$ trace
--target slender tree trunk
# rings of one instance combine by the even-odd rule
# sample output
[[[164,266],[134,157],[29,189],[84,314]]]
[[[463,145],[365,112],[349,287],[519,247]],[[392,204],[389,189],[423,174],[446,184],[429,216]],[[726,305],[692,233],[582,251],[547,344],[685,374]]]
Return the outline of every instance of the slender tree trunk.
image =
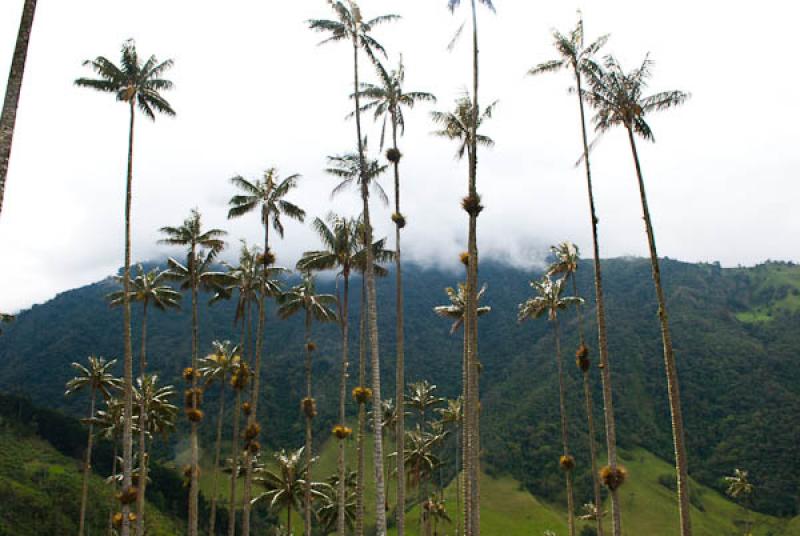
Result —
[[[396,471],[398,476],[396,486],[396,508],[397,536],[405,536],[405,479],[400,476],[405,474],[404,450],[405,436],[405,405],[404,396],[405,392],[404,347],[404,315],[401,255],[401,223],[405,220],[399,219],[395,224],[396,242],[395,259],[396,281],[396,408],[397,414],[395,434],[397,441]],[[399,162],[400,154],[397,144],[397,119],[395,111],[391,113],[393,145],[397,159],[394,163],[395,213],[402,218],[400,204],[400,183]]]
[[[199,508],[199,458],[198,423],[192,420],[190,437],[191,449],[191,474],[189,496],[188,536],[198,536]],[[197,380],[199,341],[198,312],[198,281],[196,247],[193,242],[191,249],[191,262],[190,269],[192,301],[192,367],[193,371],[191,385],[194,394],[197,390]],[[198,396],[192,396],[192,406],[193,410],[198,410]]]
[[[366,267],[365,271],[367,291],[367,323],[371,355],[373,403],[374,465],[376,488],[376,536],[386,536],[387,527],[385,506],[386,502],[383,468],[383,446],[381,412],[381,390],[379,340],[377,321],[377,310],[374,265],[374,254],[372,248],[372,231],[369,204],[369,190],[368,177],[366,176],[364,146],[361,134],[360,113],[360,103],[358,75],[358,44],[357,37],[353,36],[354,52],[354,77],[356,120],[361,179],[361,195],[362,199],[366,255]]]
[[[241,389],[236,387],[236,404],[233,425],[233,430],[231,444],[231,457],[232,463],[229,493],[228,518],[228,536],[235,536],[236,518],[236,484],[238,479],[239,467],[239,458],[242,454],[239,450],[239,432],[241,416]],[[250,303],[245,303],[241,339],[241,354],[240,358],[242,365],[247,363],[247,345],[250,341]]]
[[[584,397],[586,410],[589,439],[590,457],[595,511],[596,513],[596,526],[597,536],[603,536],[604,534],[602,519],[603,518],[601,489],[597,464],[595,437],[596,437],[593,410],[593,403],[590,385],[589,374],[589,367],[585,370],[581,369],[583,376]],[[582,305],[578,304],[576,308],[576,312],[578,319],[579,335],[581,348],[585,347],[585,339],[583,327],[583,322]],[[578,291],[575,271],[570,274],[573,287],[573,295],[578,298]]]
[[[664,358],[672,425],[673,439],[676,468],[681,536],[691,536],[692,532],[690,513],[690,502],[688,476],[688,463],[685,442],[678,376],[669,327],[668,316],[665,297],[661,280],[661,275],[655,240],[640,163],[632,130],[628,127],[628,134],[635,165],[651,261],[652,275],[654,283],[659,307],[658,311],[663,345]]]
[[[340,317],[342,329],[342,367],[340,381],[339,406],[339,422],[341,426],[346,426],[347,374],[349,362],[349,268],[345,268],[344,275],[344,293],[343,304],[340,311]],[[345,536],[346,526],[346,488],[345,484],[346,476],[345,447],[345,440],[338,440],[338,472],[339,478],[337,496],[338,507],[337,528],[337,536]]]
[[[140,478],[138,478],[136,532],[137,536],[143,536],[145,524],[145,497],[147,477],[146,470],[146,465],[147,452],[146,443],[147,421],[147,410],[144,389],[142,389],[139,407],[139,468]],[[143,302],[140,360],[140,375],[143,387],[147,365],[146,356],[147,320],[148,301],[146,298]]]
[[[556,317],[553,321],[556,352],[559,380],[559,400],[561,428],[562,452],[563,456],[569,456],[568,437],[568,419],[566,405],[566,389],[564,372],[563,367],[563,359],[560,342],[560,328],[558,319]],[[572,469],[565,470],[566,481],[569,536],[575,536],[575,530],[574,507]]]
[[[293,536],[291,518],[291,504],[290,502],[287,506],[287,531],[289,536]]]
[[[366,471],[364,446],[366,422],[366,403],[358,403],[357,465],[356,504],[356,536],[364,536],[365,510],[364,498],[365,476]],[[366,280],[362,273],[362,282],[360,312],[359,357],[359,387],[366,387]]]
[[[461,448],[460,443],[460,436],[462,431],[458,428],[456,436],[456,470],[457,468],[456,480],[456,536],[463,536],[461,523],[462,519],[461,492],[461,481],[463,477],[463,466],[459,467],[460,463],[459,458]],[[458,427],[463,429],[463,425]]]
[[[37,1],[33,0],[25,0],[22,13],[20,25],[10,70],[2,112],[0,116],[0,214],[2,211],[4,195],[16,118],[17,111],[23,79],[28,48]]]
[[[259,295],[258,312],[258,323],[256,331],[255,356],[255,363],[251,396],[251,411],[248,421],[248,425],[257,423],[257,413],[258,401],[260,393],[260,384],[262,349],[265,324],[265,296],[266,288],[262,288],[261,294]],[[249,536],[250,532],[250,521],[252,490],[252,482],[253,472],[252,455],[248,449],[244,452],[245,474],[245,482],[243,496],[242,533],[243,536]]]
[[[95,410],[96,389],[93,387],[91,391],[91,395],[89,419],[89,428],[87,442],[87,447],[84,462],[80,512],[79,521],[79,536],[83,536],[85,528],[85,517],[87,504],[89,475],[91,470],[91,460],[93,441],[93,422],[90,420],[94,418]]]
[[[123,490],[127,490],[132,484],[132,461],[133,457],[132,422],[133,411],[132,392],[133,377],[132,368],[132,352],[130,289],[131,237],[131,214],[132,192],[134,124],[135,113],[134,102],[130,101],[130,111],[129,140],[127,172],[125,214],[125,239],[123,289],[123,315],[124,367],[123,450]],[[120,532],[121,536],[130,536],[130,505],[123,503],[122,508],[123,519]]]
[[[466,324],[468,320],[464,311],[462,371],[462,410],[463,414],[461,455],[462,461],[462,477],[464,482],[463,491],[463,511],[458,513],[463,516],[465,534],[468,536],[471,534],[471,522],[470,511],[468,505],[470,501],[471,493],[471,485],[470,458],[469,445],[471,441],[469,435],[470,427],[466,415],[470,389],[469,390],[470,367],[468,354],[469,338],[469,334]]]
[[[225,388],[226,378],[224,374],[221,380],[220,400],[218,414],[215,448],[215,452],[214,465],[212,479],[212,492],[210,513],[209,526],[209,536],[215,536],[217,503],[218,495],[218,475],[221,451],[222,427],[224,417],[225,403]]]
[[[312,407],[305,407],[305,454],[307,467],[305,480],[304,493],[304,530],[305,536],[311,536],[312,527],[311,522],[312,505],[311,504],[311,487],[313,455],[312,418],[313,420]],[[305,354],[305,365],[306,397],[310,404],[313,400],[312,393],[312,351],[310,346],[311,340],[311,311],[308,307],[305,312]]]
[[[604,418],[608,459],[608,464],[612,471],[617,470],[616,430],[612,391],[611,370],[608,353],[607,332],[604,296],[598,234],[598,226],[599,220],[597,216],[593,190],[584,103],[582,97],[581,75],[576,71],[576,81],[578,92],[584,160],[591,220],[593,248],[593,261],[596,303],[596,310],[600,361],[599,365],[602,385]],[[622,536],[621,507],[617,489],[609,490],[611,501],[612,535],[617,536]]]
[[[116,437],[112,438],[113,444],[113,451],[112,470],[111,474],[112,478],[111,484],[112,486],[112,490],[109,514],[107,528],[107,536],[114,536],[113,521],[113,517],[116,511],[116,501],[114,497],[116,495],[117,487],[116,483],[117,463],[117,455],[118,451],[117,446],[118,441]]]

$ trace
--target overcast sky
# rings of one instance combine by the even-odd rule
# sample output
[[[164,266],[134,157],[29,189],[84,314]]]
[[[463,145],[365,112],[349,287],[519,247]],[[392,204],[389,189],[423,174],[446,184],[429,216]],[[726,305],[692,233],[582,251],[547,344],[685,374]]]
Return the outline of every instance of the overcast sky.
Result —
[[[261,235],[257,215],[226,222],[226,203],[234,191],[227,179],[238,173],[255,179],[267,166],[304,176],[292,198],[313,217],[332,210],[354,215],[359,208],[355,191],[331,201],[329,193],[335,181],[322,172],[326,156],[353,150],[355,125],[344,119],[351,107],[351,56],[346,43],[317,47],[320,36],[307,30],[305,20],[332,16],[325,0],[265,1],[140,0],[134,5],[106,0],[40,0],[31,41],[0,228],[0,310],[13,311],[47,300],[57,293],[110,275],[122,262],[124,179],[127,136],[127,109],[110,96],[72,86],[74,78],[89,74],[80,63],[101,54],[118,62],[121,41],[133,36],[141,53],[177,62],[168,77],[177,85],[167,96],[179,115],[138,124],[135,153],[133,247],[135,260],[180,253],[157,245],[159,226],[179,224],[194,206],[202,211],[207,225],[228,229],[235,254],[239,237],[257,241]],[[658,143],[640,145],[660,255],[690,261],[721,261],[723,265],[754,264],[769,258],[800,260],[798,112],[795,26],[800,12],[797,2],[770,0],[759,3],[677,0],[665,4],[632,0],[557,1],[496,0],[497,15],[481,9],[482,101],[499,100],[496,115],[483,129],[497,144],[481,154],[479,184],[486,208],[479,222],[479,244],[485,255],[533,266],[550,244],[569,238],[588,253],[591,247],[583,171],[572,166],[581,152],[577,104],[566,73],[526,78],[527,68],[554,56],[550,28],[570,29],[582,8],[589,39],[610,32],[608,49],[630,68],[650,52],[655,62],[651,90],[681,89],[693,93],[685,107],[649,118]],[[394,63],[401,52],[407,68],[406,90],[433,91],[440,101],[408,113],[406,137],[402,140],[406,259],[452,266],[466,241],[466,217],[458,205],[466,189],[466,167],[455,160],[453,144],[431,136],[430,109],[448,110],[471,79],[469,39],[449,53],[445,47],[467,14],[466,4],[452,16],[443,0],[361,0],[365,17],[398,12],[404,20],[375,31]],[[593,157],[603,256],[645,255],[646,245],[632,161],[623,132],[611,132],[599,143]],[[7,73],[17,32],[22,0],[0,1],[0,73]],[[288,223],[285,241],[275,245],[281,265],[293,265],[299,253],[318,244],[309,228]],[[390,233],[389,210],[375,205],[378,233]],[[367,120],[371,149],[378,148],[378,128]],[[375,78],[365,63],[362,78]]]

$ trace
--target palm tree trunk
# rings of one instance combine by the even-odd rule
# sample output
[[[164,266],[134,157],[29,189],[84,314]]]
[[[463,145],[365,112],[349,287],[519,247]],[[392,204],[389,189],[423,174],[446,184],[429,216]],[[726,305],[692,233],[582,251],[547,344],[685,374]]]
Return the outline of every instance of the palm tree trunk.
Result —
[[[124,377],[123,440],[123,489],[127,490],[132,484],[132,461],[133,457],[132,420],[133,413],[132,394],[133,375],[132,370],[132,352],[130,289],[131,237],[131,214],[132,192],[133,158],[134,123],[135,113],[134,102],[130,101],[130,110],[129,141],[126,186],[124,271],[123,278]],[[130,536],[130,505],[123,503],[122,508],[123,519],[120,532],[120,536]],[[196,536],[195,533],[188,536]]]
[[[235,536],[236,518],[236,484],[238,479],[239,467],[239,458],[241,454],[239,451],[239,434],[241,411],[241,388],[236,388],[236,404],[233,425],[233,430],[231,444],[231,458],[232,462],[229,494],[228,517],[228,536]],[[244,308],[241,342],[242,352],[240,358],[242,364],[246,364],[247,349],[246,345],[250,342],[250,303],[246,302]]]
[[[118,453],[117,444],[118,442],[116,437],[112,437],[113,449],[112,470],[111,474],[112,478],[112,490],[110,507],[107,528],[107,536],[114,536],[113,519],[116,509],[116,502],[115,498],[116,492],[117,454]]]
[[[560,328],[558,318],[553,319],[557,362],[559,379],[559,400],[561,427],[562,450],[563,456],[569,456],[568,437],[568,421],[566,405],[566,389],[564,372],[563,367],[563,359],[560,342]],[[569,536],[575,536],[574,501],[573,496],[572,469],[565,470],[567,495],[568,521]]]
[[[402,219],[395,222],[396,240],[395,260],[396,280],[396,408],[397,414],[395,435],[397,442],[396,474],[398,474],[396,492],[396,510],[397,536],[405,536],[405,479],[398,476],[405,474],[404,451],[405,426],[404,395],[405,391],[404,350],[404,316],[401,255],[401,225]],[[400,208],[400,185],[399,162],[400,155],[397,145],[397,120],[396,113],[392,112],[391,116],[392,122],[393,147],[396,153],[397,159],[394,163],[395,201],[395,212],[399,218],[402,214]]]
[[[145,496],[147,478],[146,469],[146,459],[147,455],[146,442],[147,418],[147,409],[143,391],[140,396],[139,413],[139,466],[140,478],[138,479],[137,502],[136,535],[144,535]],[[144,382],[147,364],[146,356],[147,319],[148,301],[146,298],[143,302],[143,307],[140,358],[140,376]]]
[[[582,97],[582,78],[576,71],[576,81],[581,121],[582,140],[591,220],[593,247],[593,262],[595,286],[597,326],[601,377],[608,463],[612,471],[617,470],[616,429],[612,393],[611,370],[608,353],[607,333],[604,296],[599,246],[598,223],[594,198],[584,104]],[[621,507],[617,489],[609,490],[611,499],[612,535],[617,536],[622,536]],[[598,531],[598,535],[602,536],[602,532]]]
[[[84,536],[85,520],[88,492],[88,483],[91,466],[91,458],[93,442],[93,422],[90,420],[94,417],[95,411],[95,407],[96,389],[93,387],[91,391],[91,395],[89,419],[89,428],[87,442],[87,447],[84,462],[80,512],[79,521],[79,536]]]
[[[291,516],[291,504],[290,502],[287,506],[287,532],[289,536],[293,536],[293,534],[291,524],[292,521]]]
[[[2,208],[16,118],[17,110],[21,91],[28,48],[37,0],[25,0],[22,13],[21,20],[10,70],[2,112],[0,116],[0,213],[2,212]]]
[[[459,468],[459,457],[461,448],[460,443],[460,436],[462,431],[458,429],[456,436],[456,467],[457,471],[456,478],[456,536],[463,536],[461,522],[462,518],[461,509],[461,481],[463,477],[463,465]],[[441,493],[445,493],[443,489]]]
[[[191,474],[189,496],[188,536],[198,536],[198,529],[199,513],[198,509],[199,501],[199,456],[198,427],[197,422],[192,421],[190,438],[191,448]],[[192,368],[193,372],[191,386],[194,393],[197,388],[198,352],[199,341],[198,320],[198,279],[195,244],[192,244],[190,274],[192,285],[191,291],[192,295]],[[192,396],[192,409],[198,410],[198,396]]]
[[[343,276],[344,280],[344,297],[340,315],[342,324],[342,367],[340,381],[339,406],[339,422],[341,426],[345,426],[346,420],[347,374],[349,362],[349,269],[345,269]],[[345,451],[345,440],[341,439],[338,443],[338,477],[339,475],[337,498],[338,505],[337,536],[345,536],[346,526],[346,488],[345,484],[346,474]]]
[[[366,254],[366,267],[365,271],[367,291],[367,323],[371,355],[373,403],[374,466],[376,489],[376,536],[386,536],[387,527],[385,505],[385,486],[383,474],[383,446],[381,412],[381,388],[379,342],[374,265],[374,256],[372,248],[372,231],[369,206],[369,187],[365,170],[365,158],[360,119],[360,104],[358,74],[358,42],[355,34],[353,38],[354,50],[354,78],[356,119],[361,179],[361,195],[362,199]]]
[[[596,528],[597,536],[604,536],[602,518],[603,516],[601,490],[597,464],[595,439],[596,435],[595,430],[593,410],[593,404],[589,378],[589,368],[584,371],[582,368],[583,376],[584,398],[587,417],[592,478],[595,510],[596,514]],[[585,347],[585,342],[583,324],[582,305],[578,304],[576,310],[578,321],[580,343],[581,347]],[[573,295],[578,298],[578,291],[575,271],[570,274],[573,287]]]
[[[221,450],[222,428],[225,405],[225,385],[226,379],[224,374],[221,380],[220,402],[219,406],[217,426],[215,446],[215,452],[214,465],[212,479],[212,490],[210,514],[209,527],[209,536],[215,536],[216,515],[218,494],[217,483]]]
[[[469,335],[466,324],[468,320],[464,311],[463,341],[462,372],[462,399],[463,408],[462,441],[461,450],[463,478],[464,482],[463,493],[463,512],[459,512],[463,517],[465,534],[468,536],[471,534],[471,522],[470,511],[468,505],[470,501],[471,493],[471,480],[469,447],[470,441],[469,433],[470,427],[466,419],[470,388],[470,368],[468,355]]]
[[[255,358],[255,363],[251,396],[250,400],[251,404],[251,412],[248,421],[248,425],[256,423],[257,409],[260,390],[260,375],[265,314],[265,297],[263,293],[259,296],[258,313],[258,323],[256,331]],[[250,532],[250,519],[251,507],[250,503],[252,496],[252,479],[253,475],[252,466],[252,456],[249,450],[244,452],[245,474],[245,482],[243,494],[242,536],[249,536]]]
[[[311,488],[313,455],[312,430],[313,406],[305,406],[305,453],[307,469],[304,490],[304,530],[305,536],[311,536],[312,527],[311,524]],[[313,403],[312,390],[312,353],[310,345],[311,341],[311,310],[307,308],[305,322],[305,352],[306,350],[305,363],[306,395],[309,404]]]
[[[357,464],[356,505],[356,536],[364,536],[365,509],[364,500],[365,474],[366,470],[364,446],[366,422],[366,403],[358,403]],[[366,280],[362,273],[362,281],[360,315],[359,354],[359,387],[365,387],[366,383]]]
[[[677,370],[673,350],[669,326],[665,295],[663,289],[654,233],[650,216],[644,183],[634,137],[632,129],[628,127],[628,135],[635,164],[642,207],[648,241],[652,272],[658,304],[658,315],[660,323],[671,417],[676,468],[681,536],[691,536],[692,532],[691,526],[688,478],[688,466]]]

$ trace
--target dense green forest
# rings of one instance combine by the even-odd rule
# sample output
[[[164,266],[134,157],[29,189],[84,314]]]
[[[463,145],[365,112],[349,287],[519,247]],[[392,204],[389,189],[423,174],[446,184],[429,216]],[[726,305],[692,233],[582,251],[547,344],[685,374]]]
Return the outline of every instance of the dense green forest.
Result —
[[[664,259],[663,268],[681,377],[691,476],[709,487],[724,491],[723,477],[737,467],[747,468],[758,491],[752,498],[757,511],[782,516],[797,516],[800,485],[800,420],[800,371],[796,368],[800,311],[800,266],[772,262],[752,268],[723,269],[713,264],[690,264]],[[558,466],[558,418],[553,341],[544,324],[516,324],[516,305],[527,292],[528,281],[539,273],[489,262],[481,268],[481,281],[489,284],[484,301],[493,308],[491,314],[481,318],[482,412],[483,455],[489,474],[512,476],[538,497],[552,501],[564,493]],[[91,354],[113,357],[120,354],[119,310],[110,310],[104,296],[118,287],[111,278],[64,294],[22,313],[0,338],[0,391],[28,395],[34,402],[84,417],[84,401],[63,397],[63,384],[70,375],[70,363]],[[671,460],[669,415],[648,262],[641,259],[613,259],[606,262],[610,350],[621,447],[642,447],[666,460]],[[434,316],[431,308],[447,301],[443,289],[456,284],[459,272],[407,266],[406,304],[406,358],[413,380],[425,378],[438,385],[442,396],[455,397],[459,392],[461,343],[459,335],[448,336],[449,323]],[[299,445],[304,423],[298,408],[302,395],[302,320],[279,320],[269,311],[264,372],[265,438],[270,447]],[[155,312],[149,336],[150,366],[168,381],[177,383],[191,348],[185,336],[191,315],[185,310],[177,314]],[[339,340],[336,326],[315,327],[318,352],[313,366],[320,417],[315,424],[324,436],[335,421]],[[568,399],[577,463],[576,483],[578,503],[588,502],[591,488],[587,464],[579,369],[569,366]],[[201,349],[209,353],[212,339],[235,338],[232,304],[224,302],[201,308]],[[383,361],[390,390],[393,363],[392,309],[380,309]],[[564,316],[565,348],[577,348],[574,318],[570,312]],[[579,291],[590,303],[591,276],[587,263],[579,272]],[[394,293],[390,276],[378,282],[379,301]],[[334,291],[333,279],[319,282],[320,291]],[[203,426],[204,443],[211,443],[212,426]],[[599,379],[592,377],[595,400],[600,400]],[[358,321],[357,295],[352,301],[352,319]],[[215,390],[208,391],[208,399],[213,405]]]

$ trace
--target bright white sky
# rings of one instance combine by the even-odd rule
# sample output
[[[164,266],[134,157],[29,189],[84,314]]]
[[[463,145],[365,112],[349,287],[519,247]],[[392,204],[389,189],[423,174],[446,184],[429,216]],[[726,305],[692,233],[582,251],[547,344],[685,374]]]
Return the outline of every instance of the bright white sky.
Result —
[[[167,95],[179,117],[138,122],[134,187],[134,259],[151,259],[178,253],[156,245],[158,227],[180,223],[192,207],[199,206],[208,225],[229,229],[234,255],[239,237],[257,241],[261,235],[257,216],[226,222],[226,202],[234,192],[227,179],[236,173],[255,178],[268,166],[305,176],[293,198],[313,217],[332,210],[355,215],[358,205],[355,193],[329,200],[334,181],[322,172],[327,155],[353,150],[354,126],[343,118],[350,111],[351,55],[346,44],[317,47],[320,36],[307,31],[304,20],[331,16],[325,0],[267,1],[138,0],[135,5],[105,0],[40,0],[29,54],[0,229],[0,311],[14,311],[48,299],[56,293],[110,275],[122,262],[123,202],[128,110],[111,97],[72,86],[74,78],[88,74],[81,61],[102,54],[117,62],[122,40],[135,37],[140,53],[174,58],[177,66],[169,74],[177,88]],[[721,261],[723,265],[752,264],[769,258],[800,260],[797,172],[800,162],[795,129],[800,120],[796,98],[798,75],[792,63],[799,7],[796,2],[769,0],[760,3],[672,0],[669,5],[629,0],[558,1],[496,0],[497,16],[482,8],[482,102],[499,99],[496,116],[484,129],[498,144],[482,154],[478,186],[487,207],[480,219],[479,238],[484,255],[533,265],[549,244],[570,238],[588,253],[591,246],[583,172],[572,165],[581,152],[576,99],[565,91],[571,82],[565,73],[529,79],[526,69],[553,56],[550,28],[571,29],[577,8],[583,8],[588,37],[612,33],[607,50],[631,67],[649,50],[656,62],[651,90],[684,89],[694,95],[685,107],[650,118],[658,143],[640,146],[660,254],[689,261]],[[467,186],[465,167],[453,159],[454,146],[430,135],[429,105],[408,114],[403,166],[406,259],[452,266],[466,238],[466,217],[458,206]],[[471,78],[467,38],[450,54],[445,47],[467,13],[466,4],[452,17],[444,0],[361,0],[365,16],[397,12],[404,20],[375,32],[395,60],[402,51],[407,68],[407,90],[430,90],[440,98],[437,108],[446,111]],[[645,255],[646,245],[631,158],[623,132],[608,134],[594,152],[594,164],[603,256]],[[22,0],[0,1],[0,73],[7,73],[17,31]],[[289,223],[285,240],[276,246],[281,264],[292,266],[301,251],[318,245],[309,228]],[[389,211],[375,207],[380,234],[390,232]],[[378,130],[368,121],[373,149],[378,145]],[[373,78],[365,65],[362,78]]]

